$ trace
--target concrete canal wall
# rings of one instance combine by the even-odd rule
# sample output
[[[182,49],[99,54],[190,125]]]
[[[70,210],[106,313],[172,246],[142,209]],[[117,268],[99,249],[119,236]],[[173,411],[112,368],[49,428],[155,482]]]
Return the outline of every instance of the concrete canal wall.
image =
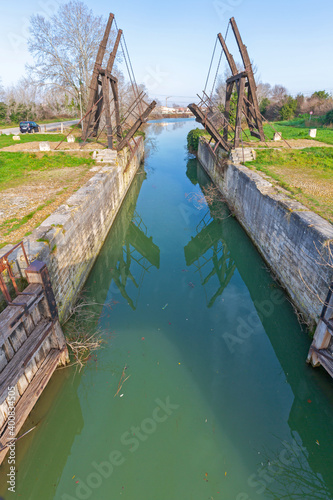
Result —
[[[279,190],[255,172],[244,166],[230,163],[224,166],[215,160],[205,139],[201,138],[199,144],[198,159],[214,183],[219,189],[231,209],[263,257],[287,291],[296,307],[310,323],[317,323],[326,298],[329,286],[333,278],[333,269],[326,264],[329,245],[333,246],[333,226],[321,217],[287,196],[286,192]]]
[[[141,137],[135,139],[139,145],[133,157],[129,148],[125,148],[112,159],[105,158],[105,167],[102,163],[96,168],[96,175],[92,178],[41,224],[31,235],[24,239],[24,244],[30,261],[37,259],[45,262],[48,268],[54,293],[58,307],[60,322],[65,319],[79,292],[82,288],[104,242],[124,198],[143,159],[144,153],[144,143]],[[16,266],[23,272],[24,266],[23,256],[18,252],[13,258],[14,271]],[[0,253],[1,257],[10,247],[4,247]]]

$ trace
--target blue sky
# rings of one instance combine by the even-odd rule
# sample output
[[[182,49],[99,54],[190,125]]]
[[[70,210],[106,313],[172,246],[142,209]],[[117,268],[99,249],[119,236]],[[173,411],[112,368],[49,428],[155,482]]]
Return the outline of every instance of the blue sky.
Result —
[[[303,92],[308,93],[321,89],[333,90],[333,67],[331,60],[333,2],[328,0],[281,0],[275,1],[251,0],[170,0],[162,2],[147,0],[85,0],[86,4],[97,14],[107,15],[110,11],[115,13],[118,24],[124,31],[137,80],[145,82],[152,97],[156,96],[164,101],[166,96],[171,96],[169,102],[187,103],[194,99],[195,94],[203,90],[217,32],[224,33],[230,16],[235,17],[251,58],[258,67],[258,75],[263,82],[285,85],[291,93]],[[52,13],[63,0],[17,0],[13,3],[1,0],[0,30],[2,37],[0,52],[1,69],[0,76],[4,85],[12,84],[25,73],[25,63],[31,61],[26,45],[30,15],[37,13],[44,14]],[[230,30],[227,41],[233,54],[238,60],[238,53]],[[222,61],[222,74],[226,64]]]

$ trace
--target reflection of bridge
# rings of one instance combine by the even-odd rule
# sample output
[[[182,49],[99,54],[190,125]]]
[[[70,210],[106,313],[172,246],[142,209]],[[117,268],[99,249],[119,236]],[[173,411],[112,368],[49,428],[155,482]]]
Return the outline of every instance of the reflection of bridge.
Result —
[[[110,275],[122,295],[127,301],[133,310],[136,309],[137,299],[135,304],[126,290],[129,279],[137,289],[140,290],[145,273],[154,265],[159,270],[160,262],[160,249],[153,243],[152,238],[147,236],[147,229],[140,216],[136,212],[128,227],[125,238],[125,242],[123,246],[117,262]],[[135,278],[133,274],[138,273],[135,271],[132,272],[133,266],[137,268],[139,277],[138,282]]]
[[[198,233],[188,244],[184,249],[186,262],[187,266],[195,265],[200,275],[201,283],[204,288],[215,275],[220,285],[215,293],[209,300],[206,294],[206,302],[208,307],[212,307],[216,300],[223,292],[227,286],[233,275],[236,267],[232,259],[226,243],[222,238],[221,226],[220,221],[211,219],[209,210],[200,222],[197,228]]]
[[[147,175],[142,169],[135,177],[118,214],[115,220],[94,267],[95,271],[95,279],[93,283],[89,282],[90,296],[101,307],[105,302],[110,291],[121,294],[133,309],[135,309],[145,274],[149,271],[152,266],[159,268],[160,264],[160,250],[153,242],[143,221],[136,211],[137,200],[143,183]],[[133,289],[137,291],[136,298],[133,298]]]
[[[281,308],[274,306],[270,314],[263,314],[260,306],[270,299],[269,293],[273,293],[271,277],[268,273],[260,269],[262,262],[255,247],[249,243],[248,237],[235,219],[231,217],[221,221],[214,219],[216,210],[209,206],[210,210],[206,215],[195,238],[191,240],[185,248],[186,264],[190,265],[206,257],[208,250],[212,247],[214,253],[220,252],[215,260],[211,257],[201,265],[201,269],[210,262],[213,263],[213,269],[202,282],[203,286],[207,281],[208,276],[216,274],[221,279],[219,288],[216,295],[226,287],[224,280],[230,279],[236,268],[247,288],[267,336],[283,371],[287,383],[291,388],[294,398],[290,408],[287,422],[291,431],[299,435],[306,452],[304,459],[308,464],[307,472],[304,472],[304,479],[309,481],[309,485],[314,484],[314,478],[321,475],[328,495],[317,498],[333,498],[332,460],[323,460],[322,457],[331,457],[333,442],[331,435],[331,428],[333,420],[333,398],[330,381],[325,379],[322,374],[311,370],[305,362],[308,345],[305,332],[302,332],[291,310],[284,306],[283,315]],[[207,176],[196,160],[189,160],[186,174],[193,184],[199,183],[202,190],[210,182]],[[293,322],[296,328],[290,339],[285,338]],[[226,259],[223,263],[223,253]],[[280,480],[283,489],[282,476]],[[219,242],[223,243],[219,249]]]

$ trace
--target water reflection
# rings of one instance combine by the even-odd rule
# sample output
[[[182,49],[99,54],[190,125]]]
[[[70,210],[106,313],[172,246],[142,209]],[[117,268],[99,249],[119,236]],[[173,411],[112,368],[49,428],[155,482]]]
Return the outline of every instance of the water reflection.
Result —
[[[119,254],[115,258],[115,263],[111,269],[110,276],[123,297],[124,297],[132,309],[136,309],[141,288],[145,275],[150,269],[153,266],[159,269],[160,263],[160,249],[152,242],[152,237],[147,237],[148,230],[139,214],[135,212],[133,217],[129,224],[125,237],[125,241]],[[131,283],[136,288],[137,292],[135,299],[132,299],[130,295],[127,291],[131,289]]]
[[[137,200],[143,183],[147,176],[144,170],[140,169],[134,180],[112,227],[112,246],[105,245],[100,253],[100,257],[96,262],[96,280],[90,284],[89,293],[93,296],[96,303],[101,304],[112,300],[120,294],[124,297],[132,309],[136,309],[145,275],[149,272],[152,267],[159,269],[160,265],[160,250],[148,233],[148,230],[136,208]]]
[[[254,359],[261,362],[258,353],[251,352],[251,344],[258,331],[262,329],[269,340],[285,378],[286,386],[284,404],[275,408],[283,422],[287,422],[294,447],[298,448],[293,453],[293,459],[287,466],[279,457],[279,452],[272,450],[261,451],[262,455],[257,472],[253,470],[253,484],[257,484],[253,492],[264,492],[263,498],[328,499],[333,498],[332,457],[333,441],[331,437],[333,399],[331,382],[324,370],[312,370],[305,363],[308,344],[305,331],[296,323],[285,294],[280,306],[272,305],[270,298],[278,289],[278,285],[273,282],[268,271],[261,264],[259,255],[236,220],[231,217],[221,221],[215,214],[226,209],[224,203],[207,199],[209,210],[205,215],[197,228],[197,234],[184,248],[187,266],[195,265],[202,274],[201,283],[204,287],[213,276],[218,276],[219,284],[214,296],[207,301],[207,306],[211,307],[216,299],[225,289],[236,270],[246,286],[256,310],[258,321],[257,328],[246,330],[247,315],[242,313],[236,320],[232,333],[235,337],[243,320],[243,337],[239,337],[235,349],[230,349],[224,365],[230,370],[235,370],[235,363],[239,364],[238,356],[242,351],[242,361],[249,369]],[[194,185],[199,184],[203,194],[210,180],[196,160],[189,160],[187,167],[187,176]],[[260,392],[266,389],[263,381],[262,386],[258,388],[257,402],[265,410],[268,421],[276,418],[274,411],[270,412],[265,401],[260,402]],[[292,390],[292,397],[288,405],[287,401],[287,386]],[[282,450],[282,439],[277,449]],[[262,349],[259,343],[256,349]],[[234,443],[239,439],[235,436]],[[277,393],[277,398],[283,397]],[[264,482],[265,488],[260,487]]]
[[[196,228],[197,234],[188,244],[184,249],[186,262],[186,266],[194,265],[199,273],[201,285],[205,288],[206,284],[213,282],[215,277],[218,282],[216,292],[209,298],[205,289],[206,304],[208,308],[212,307],[216,300],[223,292],[229,283],[234,273],[236,267],[226,243],[222,237],[220,221],[212,219],[209,210],[202,219]]]

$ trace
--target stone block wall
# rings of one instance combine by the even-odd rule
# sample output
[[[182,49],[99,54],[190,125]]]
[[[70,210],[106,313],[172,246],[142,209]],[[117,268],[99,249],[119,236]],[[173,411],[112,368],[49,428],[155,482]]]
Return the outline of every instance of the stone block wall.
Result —
[[[333,278],[333,268],[325,263],[328,259],[328,249],[330,245],[333,250],[333,225],[301,204],[288,197],[287,193],[277,189],[257,173],[244,166],[229,163],[223,167],[215,161],[208,147],[206,139],[202,138],[199,143],[198,158],[200,162],[222,194],[225,200],[265,260],[287,291],[296,307],[310,323],[317,323],[331,282]]]
[[[79,292],[82,288],[104,242],[128,189],[143,159],[144,153],[144,143],[141,137],[135,140],[140,143],[133,157],[129,148],[124,148],[115,159],[96,167],[96,175],[74,194],[39,226],[31,235],[24,239],[24,245],[30,261],[37,259],[45,262],[48,268],[59,312],[60,322],[65,319]],[[24,261],[19,250],[13,257],[14,270],[23,273]],[[0,252],[0,256],[8,251],[9,247],[4,247]]]

